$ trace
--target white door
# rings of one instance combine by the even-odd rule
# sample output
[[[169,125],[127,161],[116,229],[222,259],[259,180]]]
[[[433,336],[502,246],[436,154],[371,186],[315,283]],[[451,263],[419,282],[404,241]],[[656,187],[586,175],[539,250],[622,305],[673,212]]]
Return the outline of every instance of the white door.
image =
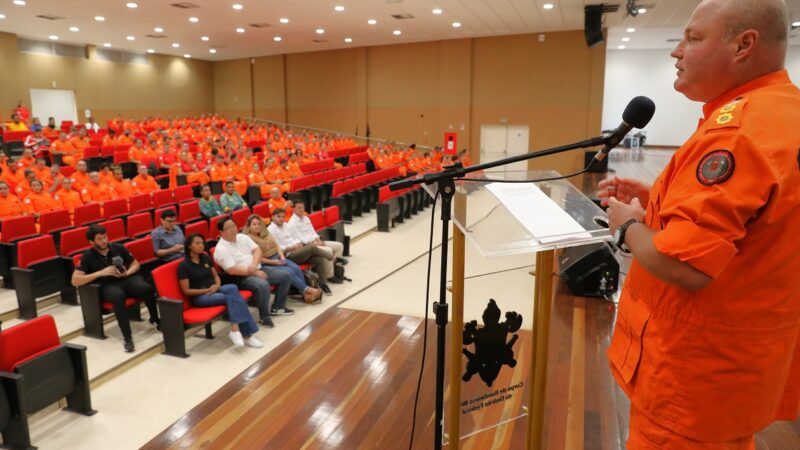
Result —
[[[70,90],[42,89],[30,89],[31,96],[32,116],[39,118],[43,125],[47,124],[48,117],[54,117],[57,125],[60,126],[61,122],[67,120],[71,121],[76,124],[79,123],[78,118],[76,105],[74,91]]]
[[[529,127],[525,125],[481,125],[481,163],[493,161],[500,159],[527,153],[529,141]],[[512,171],[527,170],[527,161],[522,161],[506,166],[496,168],[491,170],[500,171]]]

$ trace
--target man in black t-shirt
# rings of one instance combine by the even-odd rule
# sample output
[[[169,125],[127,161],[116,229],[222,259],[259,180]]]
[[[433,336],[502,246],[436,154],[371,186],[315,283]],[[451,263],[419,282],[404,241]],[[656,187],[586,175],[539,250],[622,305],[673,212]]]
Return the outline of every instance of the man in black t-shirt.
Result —
[[[132,338],[128,312],[124,302],[128,298],[133,298],[144,301],[150,313],[150,323],[160,331],[160,323],[156,303],[155,289],[140,276],[136,274],[140,267],[138,262],[124,246],[117,244],[109,244],[106,229],[98,224],[89,226],[86,236],[93,247],[84,252],[77,267],[72,275],[72,284],[77,287],[91,283],[96,283],[101,286],[100,291],[101,298],[113,305],[114,312],[125,341],[124,347],[126,352],[133,352],[135,348]]]

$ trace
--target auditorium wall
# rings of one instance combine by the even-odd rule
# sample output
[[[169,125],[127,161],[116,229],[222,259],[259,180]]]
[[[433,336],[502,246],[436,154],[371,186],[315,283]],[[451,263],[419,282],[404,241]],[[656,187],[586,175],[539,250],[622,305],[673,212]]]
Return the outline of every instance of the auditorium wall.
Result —
[[[8,118],[8,113],[21,98],[30,107],[30,88],[74,90],[79,117],[83,118],[84,109],[89,109],[97,120],[101,123],[119,113],[127,117],[140,118],[146,115],[159,114],[166,116],[214,112],[214,98],[210,95],[214,90],[212,62],[149,54],[150,64],[126,64],[99,60],[93,57],[93,47],[87,47],[88,58],[63,57],[18,52],[16,35],[0,32],[0,101],[4,118]]]
[[[537,34],[413,43],[274,56],[214,63],[215,108],[218,113],[245,115],[249,108],[255,111],[256,117],[364,135],[368,124],[371,136],[432,146],[441,145],[445,131],[458,132],[459,148],[470,148],[474,162],[479,158],[480,124],[529,125],[531,150],[562,144],[598,134],[601,126],[605,49],[602,45],[588,50],[581,31],[546,33],[542,42]],[[564,172],[580,167],[583,157],[577,152],[537,162],[533,167],[549,167]],[[240,101],[249,92],[250,86],[252,104]]]

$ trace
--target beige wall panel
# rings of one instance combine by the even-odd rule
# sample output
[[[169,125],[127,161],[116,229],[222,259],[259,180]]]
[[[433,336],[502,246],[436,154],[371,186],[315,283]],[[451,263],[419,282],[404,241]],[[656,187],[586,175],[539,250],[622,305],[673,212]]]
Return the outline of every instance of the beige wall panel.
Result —
[[[275,121],[286,122],[285,86],[284,67],[284,55],[275,55],[266,57],[256,58],[253,70],[253,96],[256,113],[256,117]]]
[[[253,106],[252,99],[250,68],[250,59],[240,59],[218,62],[214,63],[214,87],[213,91],[214,97],[214,109],[218,114],[247,117],[251,115]]]

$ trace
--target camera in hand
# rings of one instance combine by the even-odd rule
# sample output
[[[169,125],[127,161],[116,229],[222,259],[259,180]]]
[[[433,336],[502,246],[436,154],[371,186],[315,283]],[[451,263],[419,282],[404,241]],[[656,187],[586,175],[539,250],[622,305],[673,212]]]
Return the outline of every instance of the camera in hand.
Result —
[[[125,268],[123,259],[119,256],[114,256],[112,259],[112,264],[120,273],[124,273],[126,269]]]

